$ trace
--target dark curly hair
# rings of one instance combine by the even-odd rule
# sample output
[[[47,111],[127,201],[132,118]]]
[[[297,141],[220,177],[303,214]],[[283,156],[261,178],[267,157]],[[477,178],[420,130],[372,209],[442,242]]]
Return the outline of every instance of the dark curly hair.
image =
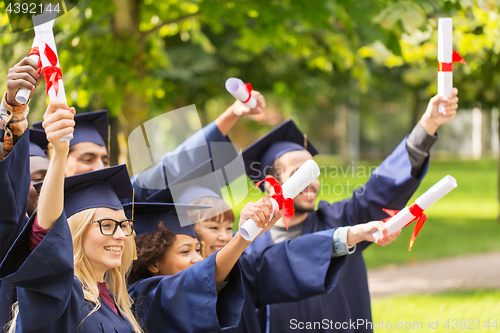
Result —
[[[149,267],[157,262],[162,258],[169,246],[171,246],[175,240],[177,234],[167,229],[161,221],[159,224],[159,230],[153,232],[140,235],[135,238],[138,259],[134,261],[131,271],[128,278],[128,284],[130,285],[142,279],[148,278],[153,276],[153,274],[149,269]]]

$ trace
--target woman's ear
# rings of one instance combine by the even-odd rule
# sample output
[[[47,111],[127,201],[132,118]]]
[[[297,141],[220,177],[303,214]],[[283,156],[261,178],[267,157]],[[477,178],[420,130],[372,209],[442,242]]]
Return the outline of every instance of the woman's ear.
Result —
[[[153,275],[154,273],[154,275],[159,273],[159,269],[158,262],[155,262],[155,263],[149,266],[148,269]]]

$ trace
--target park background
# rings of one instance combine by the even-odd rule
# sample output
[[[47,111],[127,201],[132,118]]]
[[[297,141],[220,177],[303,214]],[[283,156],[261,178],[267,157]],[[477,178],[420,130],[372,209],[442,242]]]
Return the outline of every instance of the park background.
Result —
[[[198,0],[116,0],[110,1],[84,0],[75,2],[75,7],[57,19],[54,28],[69,105],[75,106],[78,113],[108,108],[111,118],[111,164],[128,162],[127,136],[130,132],[149,119],[186,105],[195,104],[203,125],[213,120],[234,101],[224,88],[225,79],[234,76],[249,82],[266,97],[267,109],[265,114],[240,120],[230,133],[232,140],[243,148],[284,120],[292,117],[323,155],[315,158],[322,166],[339,168],[338,176],[322,175],[322,190],[320,199],[334,201],[350,196],[347,185],[364,183],[370,174],[345,172],[378,165],[411,130],[425,110],[428,100],[436,93],[437,25],[438,17],[452,17],[454,25],[454,46],[467,62],[467,66],[455,65],[454,84],[459,90],[460,106],[457,116],[439,130],[440,138],[433,149],[429,172],[416,194],[420,194],[448,173],[458,179],[458,187],[427,212],[429,217],[411,253],[407,249],[411,231],[405,229],[395,243],[386,248],[370,246],[364,254],[369,269],[390,265],[412,265],[435,259],[500,251],[498,159],[499,150],[500,34],[498,0],[405,1],[389,0],[314,0],[262,0],[240,1]],[[493,323],[500,313],[499,290],[491,289],[454,290],[439,294],[385,297],[373,300],[374,321],[421,321],[425,324],[430,320],[462,319]],[[33,38],[33,30],[12,33],[5,3],[0,3],[0,70],[4,73],[29,52]],[[31,102],[30,122],[40,121],[46,105],[43,84]],[[0,84],[5,87],[5,75]]]

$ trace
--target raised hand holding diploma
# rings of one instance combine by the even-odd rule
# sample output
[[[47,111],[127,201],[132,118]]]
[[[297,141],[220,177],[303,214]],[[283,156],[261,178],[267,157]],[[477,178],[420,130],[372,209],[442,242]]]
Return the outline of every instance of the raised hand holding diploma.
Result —
[[[449,175],[447,175],[418,198],[412,203],[399,212],[389,210],[385,210],[389,215],[393,215],[386,223],[387,233],[390,235],[404,227],[409,225],[413,221],[418,220],[416,224],[410,241],[409,250],[410,252],[419,232],[423,226],[426,220],[426,216],[423,212],[447,194],[452,190],[457,187],[456,179]],[[376,240],[382,237],[381,233],[378,231],[372,234]]]
[[[28,57],[33,60],[38,64],[40,70],[42,67],[40,57],[39,50],[37,46],[37,40],[35,35],[35,37]],[[31,90],[26,88],[21,88],[17,93],[15,99],[18,103],[23,105],[27,103],[29,99],[31,92]]]
[[[251,95],[252,87],[249,83],[245,84],[244,85],[243,81],[237,78],[228,78],[225,84],[226,90],[235,98],[239,100],[252,110],[257,106],[257,100]]]
[[[448,97],[452,91],[453,83],[453,62],[459,62],[466,64],[465,60],[455,51],[452,51],[453,47],[453,39],[452,35],[453,27],[452,18],[439,18],[438,25],[438,95],[444,97]],[[442,102],[439,106],[439,113],[443,114],[444,112]]]
[[[315,179],[320,175],[320,169],[316,162],[312,160],[308,160],[281,186],[274,178],[267,178],[255,185],[256,188],[264,181],[270,182],[276,192],[271,198],[273,212],[277,210],[285,209],[284,214],[285,222],[288,229],[288,224],[294,213],[293,202],[293,198],[299,194],[303,190]],[[240,228],[239,232],[244,239],[248,241],[253,241],[260,233],[263,229],[258,227],[252,219],[248,219]],[[271,213],[271,220],[273,216],[273,213]]]
[[[62,75],[53,32],[52,28],[57,14],[56,7],[49,3],[45,8],[44,14],[33,16],[33,23],[40,56],[43,68],[43,71],[47,87],[47,93],[49,96],[50,101],[58,100],[67,104]],[[61,141],[68,141],[72,139],[74,135],[70,134],[61,138]],[[50,16],[50,20],[46,21],[48,16]]]

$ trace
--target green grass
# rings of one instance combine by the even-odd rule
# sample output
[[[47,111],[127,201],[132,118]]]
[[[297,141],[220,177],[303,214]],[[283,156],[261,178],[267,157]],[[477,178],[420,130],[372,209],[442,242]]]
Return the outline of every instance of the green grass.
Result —
[[[473,291],[455,291],[432,295],[401,296],[372,300],[373,321],[376,332],[455,332],[495,332],[499,330],[493,326],[496,319],[496,326],[500,328],[500,301],[500,290],[477,290]],[[400,326],[404,329],[396,329],[397,322]],[[388,325],[392,325],[393,329],[388,329]],[[432,327],[428,327],[430,323],[434,323]],[[406,330],[403,325],[407,325]],[[489,324],[489,328],[484,326]]]
[[[428,218],[411,252],[407,250],[414,224],[404,230],[394,243],[386,247],[373,245],[364,251],[367,266],[371,268],[385,265],[410,263],[440,258],[500,250],[500,224],[497,220],[498,214],[498,161],[491,159],[476,161],[444,160],[440,161],[432,160],[427,174],[412,200],[419,196],[446,175],[451,175],[457,179],[458,187],[426,211]],[[322,170],[319,199],[335,202],[352,196],[353,186],[360,186],[368,180],[370,171],[377,166],[380,162],[363,162],[357,168],[352,165],[341,166],[337,157],[325,155],[315,158]],[[237,216],[246,202],[259,200],[261,193],[253,189],[251,195],[234,209]],[[244,179],[238,186],[246,186]]]

